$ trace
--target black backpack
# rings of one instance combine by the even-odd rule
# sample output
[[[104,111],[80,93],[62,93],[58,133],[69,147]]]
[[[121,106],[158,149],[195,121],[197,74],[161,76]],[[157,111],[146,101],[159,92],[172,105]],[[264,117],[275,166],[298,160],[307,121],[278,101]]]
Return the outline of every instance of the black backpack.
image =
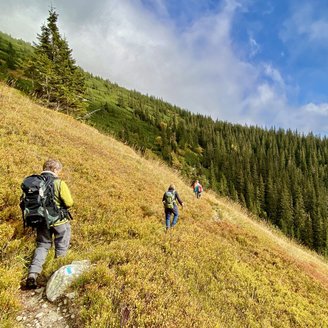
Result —
[[[45,225],[48,228],[62,218],[61,212],[54,200],[54,183],[55,177],[49,174],[45,175],[32,175],[25,178],[22,183],[21,186],[23,193],[21,197],[20,206],[22,211],[24,226],[35,228]]]

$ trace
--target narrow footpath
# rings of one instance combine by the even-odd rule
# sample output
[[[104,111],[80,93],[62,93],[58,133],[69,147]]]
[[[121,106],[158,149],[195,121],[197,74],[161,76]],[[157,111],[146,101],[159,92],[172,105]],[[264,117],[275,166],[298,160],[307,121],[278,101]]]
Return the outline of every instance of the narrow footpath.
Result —
[[[33,290],[22,290],[21,293],[22,311],[16,318],[17,322],[17,326],[36,328],[69,328],[76,327],[75,323],[75,314],[70,310],[74,304],[74,293],[67,294],[59,301],[55,303],[52,303],[48,301],[45,295],[45,288],[44,287]]]

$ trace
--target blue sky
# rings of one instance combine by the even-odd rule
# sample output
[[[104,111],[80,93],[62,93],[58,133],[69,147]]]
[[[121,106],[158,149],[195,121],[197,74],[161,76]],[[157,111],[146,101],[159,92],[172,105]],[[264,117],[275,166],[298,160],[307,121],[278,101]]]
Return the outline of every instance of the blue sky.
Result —
[[[99,0],[91,2],[87,0],[9,0],[0,0],[0,30],[29,42],[35,41],[41,25],[45,22],[51,5],[55,7],[59,15],[59,28],[73,50],[73,55],[79,65],[88,71],[101,76],[128,88],[159,97],[192,112],[205,114],[217,119],[234,123],[290,129],[324,136],[328,134],[328,2],[324,0],[216,0]]]

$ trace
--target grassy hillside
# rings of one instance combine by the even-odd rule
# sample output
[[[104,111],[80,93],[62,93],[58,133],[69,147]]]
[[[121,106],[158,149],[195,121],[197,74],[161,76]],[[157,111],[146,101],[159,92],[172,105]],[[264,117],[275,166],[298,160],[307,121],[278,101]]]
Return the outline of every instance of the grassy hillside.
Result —
[[[322,258],[292,243],[280,234],[249,217],[238,206],[212,194],[206,194],[199,200],[195,199],[189,186],[176,173],[160,162],[144,158],[130,148],[67,116],[38,106],[15,90],[0,83],[0,291],[0,327],[20,327],[14,319],[20,310],[20,300],[24,291],[19,289],[26,276],[34,245],[34,235],[29,231],[23,231],[19,208],[20,184],[25,175],[39,172],[45,159],[51,157],[59,159],[64,163],[63,177],[70,187],[75,200],[72,243],[71,250],[66,258],[54,260],[51,252],[45,265],[42,278],[46,279],[61,265],[80,259],[90,259],[94,265],[90,271],[82,276],[73,287],[77,294],[75,302],[76,327],[328,327],[328,265]],[[164,232],[163,211],[161,203],[162,194],[173,181],[186,205],[185,209],[180,211],[180,219],[176,228],[169,233]]]
[[[142,94],[136,91],[128,90],[100,77],[96,77],[89,73],[84,72],[86,90],[85,99],[86,112],[70,112],[103,133],[108,134],[125,143],[139,149],[144,153],[159,157],[190,180],[199,179],[204,186],[213,190],[238,202],[255,214],[277,226],[288,236],[315,250],[328,258],[328,139],[316,137],[312,133],[306,136],[295,132],[274,129],[266,130],[255,127],[247,127],[219,121],[214,121],[209,117],[194,114],[156,98]],[[34,50],[31,45],[20,40],[16,40],[0,32],[0,79],[30,95],[39,93],[33,87],[32,80],[26,76],[26,63]],[[57,95],[51,100],[55,103]]]

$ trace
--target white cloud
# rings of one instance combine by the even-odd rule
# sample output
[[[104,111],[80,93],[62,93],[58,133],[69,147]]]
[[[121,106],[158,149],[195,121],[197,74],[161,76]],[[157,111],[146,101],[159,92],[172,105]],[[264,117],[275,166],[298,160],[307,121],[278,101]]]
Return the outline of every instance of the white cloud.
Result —
[[[271,87],[267,84],[262,84],[257,87],[256,92],[253,97],[249,97],[248,99],[249,101],[248,105],[250,108],[263,110],[262,109],[263,107],[275,101],[276,97],[275,93],[272,87]]]
[[[302,107],[302,110],[304,110],[304,112],[308,112],[313,114],[317,114],[321,116],[328,116],[328,103],[324,103],[320,104],[309,103]]]
[[[0,30],[9,34],[16,38],[31,42],[36,40],[36,36],[40,31],[40,27],[46,20],[48,7],[44,6],[36,5],[37,1],[33,0],[29,1],[28,4],[24,3],[26,1],[21,0],[9,1],[0,0]],[[42,14],[42,7],[44,7],[45,13]]]
[[[271,78],[274,83],[278,85],[282,88],[284,89],[285,87],[285,83],[283,78],[280,72],[270,64],[264,64],[264,74]]]
[[[287,42],[291,40],[299,40],[300,36],[302,39],[301,45],[306,41],[314,42],[319,43],[328,41],[328,20],[326,16],[320,17],[322,15],[318,9],[316,8],[314,3],[307,3],[305,4],[299,3],[294,7],[292,16],[290,17],[284,22],[283,27],[281,34],[282,39]]]

